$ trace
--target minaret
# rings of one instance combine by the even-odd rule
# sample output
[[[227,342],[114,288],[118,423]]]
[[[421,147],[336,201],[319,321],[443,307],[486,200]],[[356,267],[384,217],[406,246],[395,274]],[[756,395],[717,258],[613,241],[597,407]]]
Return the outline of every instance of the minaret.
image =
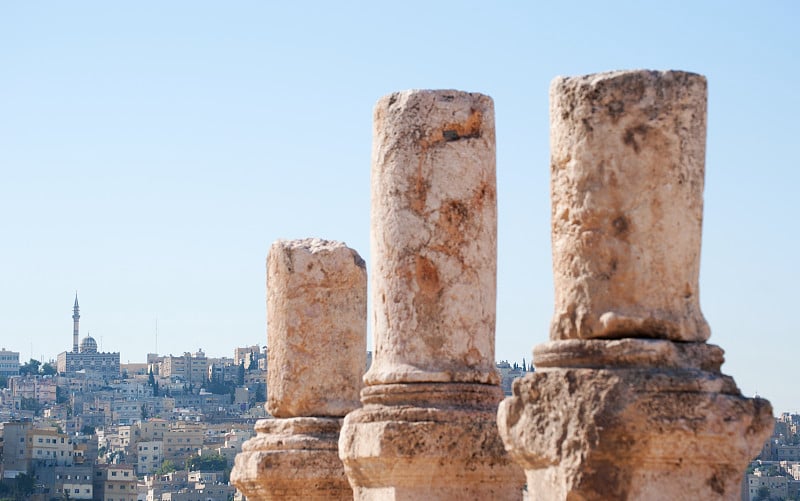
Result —
[[[73,317],[73,353],[77,353],[79,344],[79,317],[80,319],[79,310],[78,297],[76,292],[72,319]]]

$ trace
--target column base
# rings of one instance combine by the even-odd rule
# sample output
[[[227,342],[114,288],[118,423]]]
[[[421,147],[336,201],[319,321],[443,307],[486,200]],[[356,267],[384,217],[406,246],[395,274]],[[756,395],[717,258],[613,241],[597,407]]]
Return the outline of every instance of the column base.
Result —
[[[416,383],[369,386],[362,390],[363,407],[347,414],[342,428],[339,446],[340,454],[356,500],[410,501],[422,499],[436,501],[474,499],[521,500],[524,478],[522,470],[510,460],[499,437],[495,418],[497,404],[503,396],[499,386],[464,383]]]
[[[299,417],[283,419],[264,419],[257,422],[255,428],[257,435],[243,444],[243,451],[236,456],[235,465],[231,473],[231,480],[250,500],[351,500],[353,495],[337,451],[338,438],[342,419],[334,418]]]
[[[513,395],[501,402],[498,414],[499,431],[509,453],[525,470],[531,498],[549,501],[573,499],[666,500],[681,499],[730,500],[739,499],[742,477],[749,460],[756,456],[773,428],[772,409],[767,400],[744,398],[732,379],[718,372],[723,353],[718,347],[701,343],[676,343],[658,340],[630,339],[550,342],[534,349],[534,362],[540,370],[514,382]]]

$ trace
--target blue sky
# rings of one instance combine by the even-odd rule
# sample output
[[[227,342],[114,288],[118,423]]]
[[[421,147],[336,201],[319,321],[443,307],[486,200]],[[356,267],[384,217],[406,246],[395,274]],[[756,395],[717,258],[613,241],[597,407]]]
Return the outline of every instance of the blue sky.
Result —
[[[759,393],[773,401],[777,411],[800,410],[800,389],[792,382],[800,347],[794,313],[798,271],[798,161],[792,146],[797,138],[800,6],[793,2],[546,2],[414,2],[302,3],[176,2],[5,2],[0,5],[0,249],[0,302],[4,326],[0,345],[45,360],[71,347],[71,309],[75,289],[80,296],[82,337],[89,331],[107,351],[121,351],[122,361],[140,361],[153,350],[165,354],[203,349],[211,356],[231,356],[234,345],[265,344],[265,255],[274,239],[314,236],[345,241],[369,261],[369,184],[372,106],[382,94],[410,88],[452,88],[486,93],[496,100],[499,230],[497,359],[530,360],[531,346],[546,341],[553,305],[549,228],[548,86],[553,76],[583,74],[614,69],[678,69],[703,73],[710,81],[701,303],[712,330],[711,342],[726,349],[725,372],[734,376],[745,394]]]

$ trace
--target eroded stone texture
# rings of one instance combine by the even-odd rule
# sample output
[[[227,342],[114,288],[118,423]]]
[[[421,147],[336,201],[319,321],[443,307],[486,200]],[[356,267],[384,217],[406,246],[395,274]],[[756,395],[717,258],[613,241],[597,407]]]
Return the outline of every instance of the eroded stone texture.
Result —
[[[312,499],[339,500],[352,499],[353,495],[338,454],[338,442],[342,416],[360,406],[359,395],[366,354],[366,276],[365,263],[356,252],[341,243],[315,239],[276,241],[270,250],[267,262],[268,269],[267,292],[269,362],[268,381],[268,409],[277,419],[260,420],[256,426],[257,435],[245,443],[231,474],[231,480],[250,500],[301,500]]]
[[[767,400],[744,398],[731,377],[722,374],[723,350],[705,343],[710,331],[699,309],[697,286],[702,214],[703,162],[706,82],[702,76],[678,72],[632,71],[556,79],[551,87],[552,221],[556,311],[551,327],[551,342],[535,347],[533,363],[538,370],[513,383],[513,395],[499,404],[498,425],[506,449],[525,470],[530,498],[548,501],[575,500],[670,500],[677,499],[736,500],[745,467],[772,431],[772,410]]]
[[[361,393],[364,407],[347,415],[340,438],[340,449],[345,467],[357,500],[410,501],[422,500],[447,501],[474,499],[521,500],[524,480],[522,469],[511,463],[498,434],[495,416],[502,392],[498,386],[466,383],[414,383],[369,386]]]
[[[372,161],[372,222],[371,255],[375,265],[371,275],[376,355],[366,378],[368,384],[399,382],[456,382],[497,383],[494,359],[496,236],[495,140],[493,101],[487,96],[467,92],[418,90],[393,93],[379,100],[375,107]]]
[[[488,96],[454,91],[406,91],[383,97],[376,106],[373,150],[371,255],[374,263],[372,288],[375,354],[361,394],[363,407],[346,415],[340,437],[340,455],[357,500],[404,500],[521,499],[524,475],[505,452],[497,431],[496,406],[502,396],[494,363],[496,243],[496,212],[493,104]]]
[[[507,448],[517,462],[525,468],[531,499],[550,501],[573,499],[592,500],[672,500],[676,499],[737,500],[744,469],[769,436],[772,425],[772,409],[766,400],[744,398],[731,378],[718,373],[687,369],[660,369],[651,367],[638,369],[586,369],[576,368],[542,369],[515,382],[512,397],[502,401],[498,414],[499,429]]]
[[[259,420],[256,425],[257,435],[243,444],[243,451],[236,456],[235,465],[231,473],[231,481],[251,500],[350,500],[354,497],[338,455],[337,443],[342,420],[338,418],[301,418]]]
[[[555,310],[550,339],[632,337],[646,337],[690,341],[705,341],[710,331],[700,309],[698,289],[704,178],[706,103],[706,81],[703,76],[682,72],[631,71],[555,79],[550,88],[552,233],[555,292]]]
[[[358,406],[366,355],[366,270],[364,261],[357,252],[341,243],[316,239],[276,241],[271,247],[267,261],[268,273],[267,296],[269,361],[267,410],[276,417],[321,416],[341,417]]]

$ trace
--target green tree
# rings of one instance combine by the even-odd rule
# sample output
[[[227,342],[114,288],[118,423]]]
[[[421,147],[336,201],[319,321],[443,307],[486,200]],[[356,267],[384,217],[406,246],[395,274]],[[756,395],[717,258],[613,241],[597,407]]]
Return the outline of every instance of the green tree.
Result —
[[[152,367],[149,369],[148,378],[148,385],[152,387],[153,389],[153,396],[159,396],[159,387],[158,383],[155,379]]]
[[[42,406],[37,399],[31,398],[21,397],[21,410],[29,410],[34,411],[34,414],[38,416],[41,410]]]
[[[30,361],[24,364],[20,368],[20,375],[38,375],[41,363],[37,360],[31,358]]]
[[[49,363],[44,363],[41,367],[41,374],[44,375],[48,375],[52,376],[57,374],[57,371],[55,367]]]
[[[238,386],[242,386],[244,384],[245,370],[244,366],[244,362],[240,362],[240,363],[237,370],[237,384]]]
[[[80,433],[86,435],[93,435],[97,432],[96,431],[95,427],[89,425],[85,425],[81,428]]]
[[[217,377],[213,380],[207,382],[205,386],[206,390],[212,393],[220,395],[226,394],[230,394],[234,390],[235,386],[231,383],[227,383],[219,381]]]
[[[223,456],[217,453],[209,453],[211,454],[193,455],[187,460],[186,464],[189,471],[224,471],[227,467],[227,459]]]
[[[69,401],[69,393],[66,388],[60,386],[56,386],[56,403],[65,403]]]
[[[265,390],[266,386],[261,384],[258,384],[255,391],[255,402],[266,402],[266,394]]]
[[[8,386],[8,380],[7,376],[4,375],[0,375],[0,388],[7,388]]]
[[[166,459],[162,463],[158,470],[154,471],[156,475],[164,475],[172,472],[177,471],[177,468],[173,461]]]
[[[758,489],[755,499],[757,501],[765,501],[769,500],[770,495],[769,488],[765,486],[763,486]]]
[[[146,404],[142,404],[140,408],[141,414],[141,421],[145,421],[149,416],[148,410]]]
[[[33,476],[22,473],[20,473],[16,476],[14,485],[12,489],[16,499],[23,499],[32,494],[35,488],[35,480]]]

